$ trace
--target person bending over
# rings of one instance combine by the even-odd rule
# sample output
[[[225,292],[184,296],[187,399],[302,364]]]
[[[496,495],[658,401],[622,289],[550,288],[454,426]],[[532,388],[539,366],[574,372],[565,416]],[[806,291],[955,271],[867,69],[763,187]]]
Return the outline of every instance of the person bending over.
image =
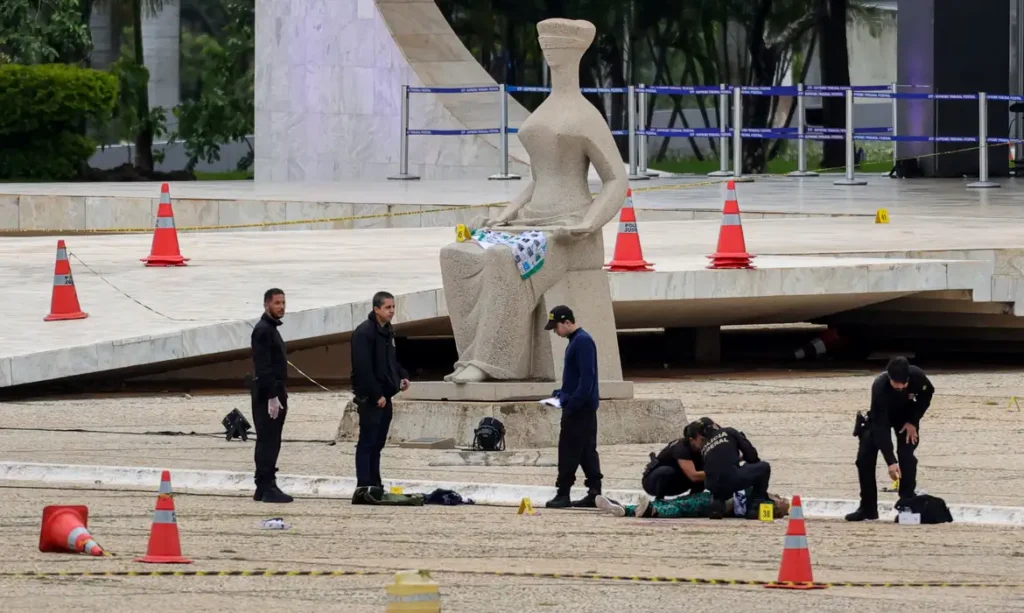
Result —
[[[757,451],[744,434],[730,427],[722,428],[713,423],[695,422],[687,427],[693,449],[700,452],[703,459],[706,485],[712,496],[710,519],[720,519],[725,515],[726,503],[735,492],[751,488],[751,502],[748,506],[747,513],[756,518],[759,504],[768,501],[768,489],[770,478],[770,465],[759,458]],[[738,462],[741,456],[744,464]]]

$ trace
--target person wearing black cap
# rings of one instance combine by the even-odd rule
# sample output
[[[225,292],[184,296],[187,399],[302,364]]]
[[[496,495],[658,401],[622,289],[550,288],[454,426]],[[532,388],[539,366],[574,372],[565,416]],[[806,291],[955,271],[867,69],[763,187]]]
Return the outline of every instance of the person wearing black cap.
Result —
[[[906,499],[915,496],[917,459],[914,454],[918,445],[920,421],[930,405],[935,389],[920,368],[910,365],[905,357],[890,359],[885,371],[874,380],[871,390],[871,405],[865,428],[858,423],[856,434],[860,438],[856,463],[860,488],[860,507],[846,516],[846,521],[860,521],[878,519],[876,469],[878,453],[882,453],[887,465],[890,478],[899,481],[899,499]],[[895,456],[890,430],[895,431],[897,443]]]
[[[545,329],[569,340],[565,353],[563,370],[562,387],[554,392],[562,411],[558,448],[558,476],[556,482],[557,495],[545,504],[549,508],[596,508],[596,497],[600,495],[602,478],[597,447],[597,411],[599,402],[597,348],[592,337],[576,324],[574,314],[568,306],[560,305],[550,311]],[[576,477],[576,469],[582,465],[588,491],[586,497],[574,503],[570,498],[570,491]]]

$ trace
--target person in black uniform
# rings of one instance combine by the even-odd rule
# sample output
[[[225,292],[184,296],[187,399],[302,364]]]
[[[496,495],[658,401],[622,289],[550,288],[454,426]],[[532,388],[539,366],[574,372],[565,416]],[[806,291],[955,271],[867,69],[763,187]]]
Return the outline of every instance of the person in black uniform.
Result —
[[[930,405],[935,389],[920,367],[910,365],[905,357],[890,359],[885,372],[876,377],[871,389],[871,406],[865,427],[858,423],[859,446],[856,461],[860,490],[860,507],[846,516],[846,521],[860,521],[878,519],[876,468],[878,453],[882,453],[887,465],[890,478],[899,481],[899,499],[906,499],[915,496],[917,462],[915,451],[918,445],[920,421]],[[891,430],[896,433],[896,456],[893,451]]]
[[[352,385],[359,416],[359,432],[355,455],[357,487],[383,487],[380,471],[380,455],[386,444],[393,415],[392,397],[410,387],[409,375],[397,360],[394,332],[391,323],[395,313],[395,301],[392,294],[382,291],[376,293],[372,300],[372,310],[366,319],[355,328],[351,339]]]
[[[558,447],[558,476],[556,480],[556,496],[545,504],[549,508],[596,508],[596,499],[602,492],[602,477],[597,449],[598,421],[597,416],[599,401],[597,349],[593,338],[584,330],[576,324],[573,312],[568,306],[560,305],[551,309],[545,329],[569,340],[565,353],[561,389],[554,391],[562,411]],[[584,498],[574,502],[570,498],[571,487],[575,483],[577,467],[582,467],[588,492]]]
[[[771,472],[769,463],[761,460],[756,450],[743,433],[729,427],[722,428],[712,422],[694,422],[687,429],[692,447],[703,456],[706,485],[712,496],[710,519],[721,519],[725,515],[726,503],[736,492],[751,488],[747,509],[748,517],[756,517],[761,503],[770,501],[768,490]],[[738,459],[742,456],[744,464],[740,465]]]
[[[264,303],[265,311],[260,320],[254,327],[251,337],[251,344],[254,375],[251,390],[253,420],[257,436],[254,453],[256,489],[253,500],[271,503],[289,503],[294,499],[280,490],[276,483],[277,462],[281,447],[283,428],[288,409],[288,397],[286,386],[288,364],[285,345],[278,330],[286,308],[285,294],[282,289],[272,288],[264,293]]]
[[[688,493],[699,493],[705,490],[704,482],[703,459],[699,451],[695,451],[690,443],[691,426],[687,426],[683,437],[670,443],[656,455],[652,453],[650,462],[645,469],[641,483],[645,492],[659,500]]]

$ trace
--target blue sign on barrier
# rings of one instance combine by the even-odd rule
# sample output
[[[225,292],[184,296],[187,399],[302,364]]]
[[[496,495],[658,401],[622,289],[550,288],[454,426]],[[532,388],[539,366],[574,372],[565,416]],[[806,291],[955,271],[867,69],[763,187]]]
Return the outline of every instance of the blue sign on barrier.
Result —
[[[509,92],[524,92],[547,93],[551,91],[551,87],[529,86],[507,86],[506,89]]]
[[[500,91],[500,86],[480,86],[478,87],[408,87],[408,93],[415,93],[451,94],[474,93],[495,92]]]
[[[408,129],[406,134],[413,135],[435,135],[440,136],[463,135],[473,135],[496,134],[502,133],[500,128],[495,128],[491,129],[439,129],[435,130],[419,129]]]
[[[627,93],[629,88],[613,88],[591,87],[586,88],[581,88],[580,92],[587,93]]]
[[[1024,102],[1024,96],[1002,95],[990,94],[986,96],[990,100],[1004,101],[1019,102]]]

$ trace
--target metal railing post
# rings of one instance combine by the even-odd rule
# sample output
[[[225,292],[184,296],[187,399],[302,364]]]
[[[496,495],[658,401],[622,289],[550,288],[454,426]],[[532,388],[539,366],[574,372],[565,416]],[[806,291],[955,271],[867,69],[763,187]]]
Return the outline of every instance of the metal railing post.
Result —
[[[788,173],[788,176],[795,177],[814,177],[819,176],[817,172],[807,171],[806,140],[806,120],[805,97],[805,85],[801,83],[797,87],[797,104],[798,126],[798,170]]]
[[[636,131],[637,121],[636,112],[637,110],[635,86],[631,85],[627,87],[628,152],[629,162],[629,180],[650,180],[647,175],[638,174],[637,169],[637,138]]]
[[[728,151],[729,147],[728,125],[729,103],[729,88],[727,84],[720,84],[719,103],[719,149],[720,166],[719,170],[710,172],[707,176],[712,177],[728,177],[734,174],[729,168],[729,155]]]
[[[409,118],[409,92],[408,85],[402,85],[401,97],[400,140],[400,171],[398,175],[389,176],[388,180],[418,180],[420,177],[409,174],[409,161],[408,140]]]
[[[854,91],[852,87],[845,92],[846,106],[845,138],[846,146],[846,168],[845,177],[833,182],[834,185],[848,186],[855,186],[866,185],[867,181],[855,178],[855,152],[854,129]]]
[[[743,113],[742,88],[738,86],[733,88],[733,122],[732,131],[733,173],[734,181],[739,182],[748,182],[753,181],[753,177],[747,177],[743,176],[743,152],[742,139]]]
[[[651,177],[658,177],[659,173],[649,171],[648,166],[648,135],[645,133],[639,135],[638,150],[638,173],[644,175]],[[640,91],[638,94],[638,121],[639,127],[642,132],[646,132],[650,127],[647,120],[648,114],[648,95],[646,91]],[[646,90],[646,86],[642,83],[638,85],[641,90]]]
[[[987,103],[987,93],[981,91],[978,95],[979,105],[979,180],[968,184],[967,188],[973,189],[986,188],[1000,188],[999,184],[989,180],[989,158],[988,135],[987,124],[988,120]]]
[[[509,173],[508,129],[508,93],[506,84],[499,84],[499,91],[500,101],[499,152],[500,158],[499,173],[489,177],[490,180],[516,180],[522,178],[518,175]]]
[[[898,133],[898,100],[896,96],[898,93],[898,84],[892,81],[891,86],[892,102],[891,107],[892,119],[892,129],[891,136],[896,137]],[[892,153],[893,169],[897,164],[898,160],[897,149],[897,143],[894,139],[892,142]],[[890,172],[884,172],[882,176],[888,176]]]

